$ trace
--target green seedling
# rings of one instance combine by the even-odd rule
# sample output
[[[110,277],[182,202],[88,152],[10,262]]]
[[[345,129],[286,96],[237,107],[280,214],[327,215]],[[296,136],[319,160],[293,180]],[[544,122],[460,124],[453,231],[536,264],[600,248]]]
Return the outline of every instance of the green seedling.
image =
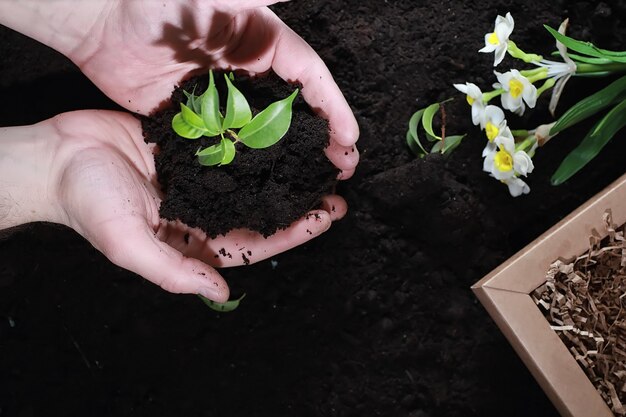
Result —
[[[457,135],[445,136],[444,129],[446,124],[442,120],[442,131],[440,135],[435,135],[433,127],[433,119],[437,112],[441,109],[443,103],[435,103],[423,109],[419,110],[413,114],[409,122],[409,128],[406,134],[406,140],[409,147],[414,154],[419,157],[423,157],[429,153],[449,154],[460,144],[465,135]],[[425,132],[426,139],[434,144],[428,152],[425,146],[421,143],[418,131],[420,124],[421,124]]]
[[[219,138],[219,142],[196,152],[199,164],[206,166],[225,165],[230,163],[234,160],[236,152],[235,143],[241,143],[250,148],[259,149],[270,147],[282,139],[289,129],[292,117],[292,104],[299,91],[297,88],[290,96],[273,103],[253,117],[249,104],[244,96],[233,84],[233,76],[224,75],[228,91],[228,95],[224,115],[220,110],[220,103],[219,94],[214,81],[213,71],[209,72],[209,85],[206,91],[199,96],[185,91],[187,102],[181,104],[181,111],[175,115],[172,121],[172,128],[180,136],[187,139],[197,139],[203,136]]]

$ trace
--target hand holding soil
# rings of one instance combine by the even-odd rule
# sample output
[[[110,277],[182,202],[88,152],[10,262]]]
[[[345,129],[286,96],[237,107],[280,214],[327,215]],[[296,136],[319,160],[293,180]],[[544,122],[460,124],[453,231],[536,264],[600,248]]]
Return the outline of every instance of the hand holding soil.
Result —
[[[199,229],[191,229],[179,222],[168,222],[159,218],[160,192],[157,182],[151,146],[144,142],[139,121],[128,113],[89,110],[62,114],[33,126],[6,128],[0,131],[4,152],[11,156],[11,163],[2,164],[2,178],[9,184],[17,184],[0,190],[0,208],[0,227],[5,228],[31,221],[48,221],[66,225],[77,231],[114,263],[140,275],[170,292],[198,294],[219,302],[227,301],[229,293],[227,285],[213,266],[236,266],[259,261],[303,243],[327,230],[332,222],[345,214],[346,206],[340,197],[330,196],[324,200],[325,210],[316,210],[287,228],[266,239],[258,233],[245,230],[236,230],[215,239],[209,239]]]
[[[240,70],[253,75],[273,70],[283,79],[303,84],[302,93],[309,105],[330,122],[330,143],[325,152],[344,180],[352,175],[359,158],[354,145],[358,136],[358,127],[350,109],[322,60],[306,43],[265,6],[273,1],[210,2],[192,1],[75,2],[59,1],[52,5],[35,2],[18,5],[1,3],[2,23],[53,47],[71,58],[101,90],[119,104],[136,113],[147,114],[165,105],[173,87],[194,73],[205,73],[210,66]],[[48,165],[56,174],[46,179],[56,193],[52,205],[53,215],[39,213],[32,219],[24,213],[15,213],[13,225],[39,220],[63,223],[75,229],[116,264],[139,274],[169,291],[179,293],[198,293],[218,302],[228,299],[228,289],[222,278],[211,266],[231,266],[254,263],[301,244],[326,231],[333,220],[343,217],[348,207],[340,196],[326,196],[322,202],[322,209],[312,211],[289,227],[267,238],[256,232],[235,230],[212,240],[198,229],[191,229],[179,222],[167,222],[159,218],[160,193],[150,146],[144,143],[139,122],[127,113],[84,111],[64,114],[35,126],[15,128],[11,132],[28,132],[36,142],[44,139],[36,134],[41,126],[54,132],[58,139],[54,153],[64,155]],[[33,18],[45,23],[31,25]]]

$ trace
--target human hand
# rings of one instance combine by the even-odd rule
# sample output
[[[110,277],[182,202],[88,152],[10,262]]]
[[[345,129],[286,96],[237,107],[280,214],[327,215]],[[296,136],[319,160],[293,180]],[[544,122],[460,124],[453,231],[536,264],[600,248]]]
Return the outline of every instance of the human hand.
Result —
[[[332,141],[326,152],[329,159],[342,171],[339,178],[346,179],[352,175],[359,159],[355,146],[359,131],[353,114],[325,64],[310,46],[265,6],[280,0],[169,0],[165,1],[143,0],[93,0],[89,1],[57,0],[53,3],[37,0],[24,0],[18,3],[0,1],[0,21],[49,45],[67,55],[106,94],[122,106],[134,112],[148,114],[167,101],[174,86],[191,75],[207,72],[208,68],[240,70],[252,75],[272,70],[285,80],[302,83],[302,94],[310,106],[329,121]]]
[[[160,197],[151,146],[143,141],[140,122],[131,115],[117,112],[89,110],[62,114],[37,125],[0,129],[0,156],[6,163],[0,165],[0,229],[31,221],[43,220],[65,224],[77,231],[114,263],[138,274],[171,292],[200,294],[214,301],[225,302],[229,295],[227,284],[213,267],[237,266],[245,262],[239,257],[214,257],[220,250],[235,253],[243,246],[253,254],[247,258],[252,264],[301,244],[326,231],[334,220],[342,217],[347,209],[344,200],[336,196],[326,196],[322,210],[313,211],[284,230],[266,238],[257,233],[246,230],[235,230],[222,237],[210,240],[201,230],[189,228],[179,222],[167,222],[159,218]]]

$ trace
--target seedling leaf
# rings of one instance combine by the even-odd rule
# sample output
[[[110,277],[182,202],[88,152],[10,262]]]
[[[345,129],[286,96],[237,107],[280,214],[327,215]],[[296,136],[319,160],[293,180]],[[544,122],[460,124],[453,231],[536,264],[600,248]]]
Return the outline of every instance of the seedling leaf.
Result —
[[[225,118],[222,126],[224,130],[232,128],[240,128],[242,127],[251,121],[252,115],[248,102],[244,96],[232,83],[228,76],[224,73],[224,77],[228,88],[228,94]]]
[[[236,151],[234,142],[225,138],[221,140],[221,144],[224,151],[220,165],[226,165],[231,163],[234,159]]]
[[[177,114],[176,114],[172,120],[172,127],[175,132],[180,136],[184,138],[191,139],[196,139],[200,137],[204,134],[205,130],[203,129],[198,129],[194,127],[185,121],[182,116],[182,112]]]
[[[431,153],[435,153],[438,152],[442,154],[448,154],[450,153],[459,146],[462,140],[466,135],[453,135],[449,136],[446,136],[445,139],[436,143],[431,150]]]
[[[187,93],[189,92],[183,90],[184,95],[187,97],[187,101],[186,105],[193,110],[196,114],[200,114],[201,112],[201,104],[198,96],[195,95],[195,87],[196,89],[195,85],[191,93]]]
[[[434,133],[432,125],[434,116],[440,107],[440,103],[434,103],[427,107],[424,112],[422,119],[422,123],[427,135],[428,141],[434,141],[439,140],[440,142],[442,138]]]
[[[572,53],[568,53],[568,56],[573,60],[578,62],[599,65],[609,64],[614,61],[605,58],[589,57]],[[560,51],[554,51],[551,55],[556,57],[560,57]]]
[[[230,312],[236,309],[245,296],[247,294],[243,294],[240,298],[234,300],[230,300],[224,303],[218,303],[208,299],[200,295],[198,295],[203,302],[210,308],[216,311],[221,312]]]
[[[557,40],[563,44],[568,48],[579,53],[599,58],[605,58],[610,60],[613,62],[617,62],[626,63],[626,51],[619,52],[601,49],[589,42],[583,42],[569,37],[560,33],[554,29],[547,25],[543,25],[552,35]]]
[[[409,128],[406,135],[406,140],[408,145],[411,150],[416,156],[421,157],[428,153],[423,146],[420,141],[418,135],[418,127],[423,115],[425,109],[422,109],[415,112],[410,119],[409,124]]]
[[[238,136],[240,141],[250,148],[259,149],[265,148],[271,146],[277,142],[285,135],[289,128],[292,116],[292,103],[299,91],[297,88],[289,97],[271,104],[265,109],[257,115],[239,131]]]
[[[218,143],[220,144],[213,145],[206,148],[195,153],[200,164],[206,166],[214,166],[222,163],[222,161],[224,158],[225,150],[222,142]]]
[[[595,125],[582,141],[563,161],[550,180],[553,185],[558,185],[569,179],[595,157],[601,150],[613,137],[616,133],[626,125],[626,100],[623,100]]]
[[[209,77],[209,85],[206,91],[200,96],[201,106],[201,115],[207,130],[210,136],[216,136],[223,132],[221,120],[221,116],[219,110],[219,95],[214,82],[213,72],[210,70]]]
[[[554,135],[575,124],[622,100],[626,99],[626,76],[623,76],[603,89],[584,99],[573,106],[562,115],[550,131],[550,135]]]

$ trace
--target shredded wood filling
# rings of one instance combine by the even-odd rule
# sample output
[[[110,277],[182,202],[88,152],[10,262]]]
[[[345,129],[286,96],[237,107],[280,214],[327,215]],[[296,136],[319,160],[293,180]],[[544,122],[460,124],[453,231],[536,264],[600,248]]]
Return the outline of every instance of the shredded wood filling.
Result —
[[[590,248],[588,252],[570,262],[557,261],[552,264],[547,274],[545,283],[534,291],[531,296],[545,315],[551,326],[555,330],[614,413],[620,416],[626,416],[626,334],[626,241],[624,235],[626,224],[618,228],[613,224],[610,210],[602,218],[609,236],[601,240],[596,232],[590,238]]]

